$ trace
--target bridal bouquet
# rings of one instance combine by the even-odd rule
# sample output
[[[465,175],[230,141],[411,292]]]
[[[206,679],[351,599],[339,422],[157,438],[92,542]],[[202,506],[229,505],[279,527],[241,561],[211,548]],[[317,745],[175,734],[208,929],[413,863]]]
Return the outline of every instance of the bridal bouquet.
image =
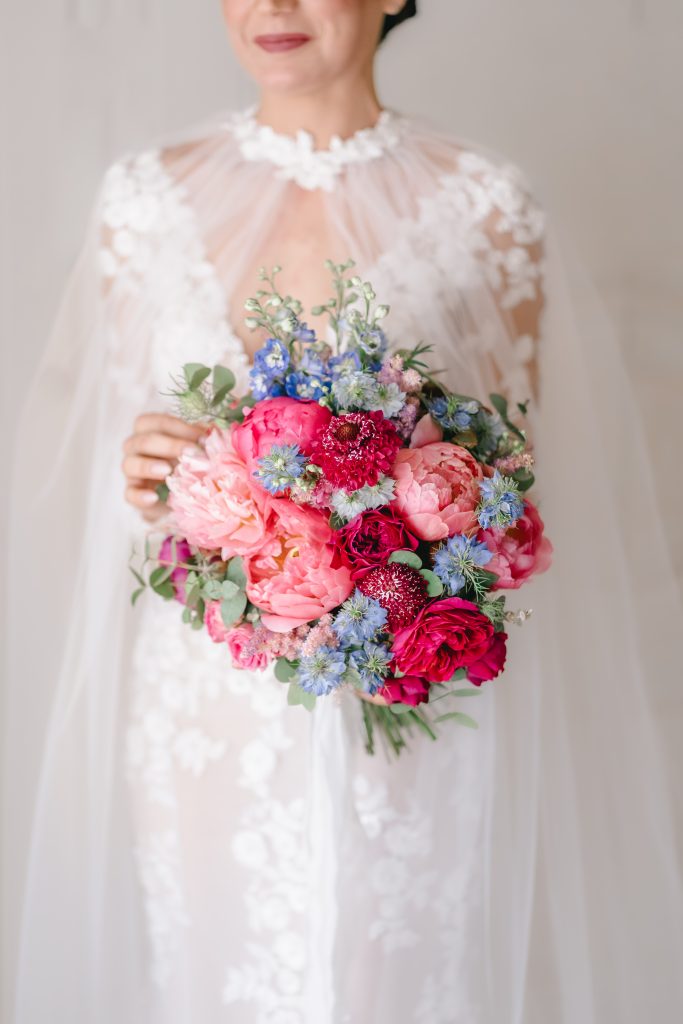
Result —
[[[436,739],[435,724],[449,718],[474,727],[475,721],[459,709],[432,716],[425,710],[437,700],[470,696],[501,673],[506,660],[506,624],[523,621],[528,612],[507,612],[505,593],[549,567],[552,548],[538,512],[525,494],[533,482],[532,459],[524,431],[509,418],[506,399],[491,394],[490,406],[442,387],[423,359],[430,347],[421,344],[391,353],[380,325],[390,309],[376,304],[372,285],[348,274],[354,263],[328,263],[336,297],[310,312],[329,316],[336,342],[334,349],[303,322],[301,302],[276,290],[277,267],[259,274],[265,285],[246,304],[248,325],[269,334],[250,371],[251,394],[234,396],[235,378],[228,368],[186,364],[172,392],[182,417],[208,426],[199,452],[183,455],[162,489],[171,511],[171,531],[154,553],[148,544],[133,601],[148,584],[160,597],[182,603],[184,621],[226,647],[236,667],[255,671],[273,664],[276,678],[288,686],[288,701],[312,710],[317,698],[355,689],[373,700],[359,700],[368,749],[372,753],[376,728],[397,754],[405,744],[405,734],[419,728]]]

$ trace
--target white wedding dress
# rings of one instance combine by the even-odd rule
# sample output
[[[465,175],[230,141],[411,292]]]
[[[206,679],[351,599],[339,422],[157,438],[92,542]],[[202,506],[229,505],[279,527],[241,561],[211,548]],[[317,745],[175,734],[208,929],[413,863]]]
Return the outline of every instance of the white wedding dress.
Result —
[[[675,623],[681,610],[648,487],[629,495],[630,473],[648,473],[615,342],[599,311],[573,305],[547,216],[518,167],[483,148],[386,108],[375,125],[317,151],[306,132],[289,138],[258,122],[252,107],[117,162],[108,170],[24,423],[15,492],[24,493],[26,473],[44,483],[34,503],[16,516],[17,552],[57,522],[63,563],[39,644],[19,613],[13,622],[17,671],[30,686],[10,688],[10,807],[36,782],[32,829],[8,844],[16,902],[16,1001],[11,1024],[199,1024],[641,1024],[655,1013],[662,1024],[680,1019],[680,893],[667,799],[648,702],[661,703],[674,644],[652,644],[653,630]],[[485,398],[492,389],[531,403],[530,426],[539,456],[536,495],[556,552],[554,568],[508,602],[535,610],[531,621],[511,634],[507,670],[466,707],[480,723],[477,732],[444,723],[437,744],[420,735],[396,764],[363,749],[358,701],[352,694],[319,702],[313,714],[286,705],[286,688],[270,674],[233,670],[226,649],[180,623],[180,606],[147,595],[131,610],[130,543],[142,548],[144,525],[123,502],[119,446],[141,410],[170,408],[162,394],[185,361],[226,364],[248,385],[242,303],[258,286],[256,267],[282,264],[281,287],[312,305],[330,294],[323,260],[350,257],[391,309],[385,330],[397,345],[425,341],[453,389]],[[19,744],[35,707],[55,701],[44,734]],[[648,522],[648,555],[632,542],[641,523]]]

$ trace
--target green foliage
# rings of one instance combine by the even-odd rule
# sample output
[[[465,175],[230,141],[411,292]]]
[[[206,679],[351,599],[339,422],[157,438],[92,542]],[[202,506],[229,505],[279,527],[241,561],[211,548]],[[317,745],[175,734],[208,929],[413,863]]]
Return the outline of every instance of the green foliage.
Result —
[[[426,569],[421,569],[420,573],[425,579],[428,585],[427,590],[428,596],[433,597],[443,594],[444,586],[441,580],[433,571]]]
[[[287,703],[292,706],[301,705],[310,711],[314,708],[316,701],[316,695],[304,690],[297,682],[291,682],[287,694]]]
[[[237,591],[233,596],[222,599],[220,607],[221,617],[224,625],[228,628],[234,625],[242,616],[246,607],[247,601],[246,594],[241,591]]]
[[[226,573],[227,580],[233,583],[240,589],[245,589],[247,581],[243,566],[242,557],[236,556],[229,561]]]
[[[156,486],[155,491],[159,500],[163,503],[167,503],[170,492],[168,486],[165,482],[161,482]]]
[[[448,720],[453,720],[466,727],[472,729],[479,729],[478,723],[474,719],[462,712],[453,711],[444,714],[436,718],[435,722],[439,723]]]
[[[419,555],[412,551],[408,550],[398,550],[391,553],[388,560],[389,563],[396,562],[406,564],[418,570],[422,568],[422,561]]]
[[[276,679],[283,683],[291,682],[295,675],[297,670],[295,665],[287,659],[283,657],[277,659],[274,672]]]
[[[496,393],[491,393],[489,397],[493,406],[498,413],[501,419],[511,432],[523,441],[526,441],[526,435],[509,419],[508,410],[508,401],[502,396]]]

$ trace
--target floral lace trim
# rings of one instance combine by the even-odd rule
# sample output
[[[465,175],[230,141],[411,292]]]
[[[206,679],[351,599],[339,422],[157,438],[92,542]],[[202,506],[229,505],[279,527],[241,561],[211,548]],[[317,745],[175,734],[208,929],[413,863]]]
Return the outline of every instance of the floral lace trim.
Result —
[[[357,131],[345,139],[333,134],[328,149],[315,149],[313,134],[301,128],[294,136],[279,132],[269,125],[258,122],[255,117],[256,105],[233,113],[225,123],[237,141],[244,160],[272,162],[278,169],[276,173],[279,178],[293,181],[303,188],[312,190],[319,188],[329,191],[333,190],[335,179],[348,164],[367,162],[380,157],[399,143],[403,116],[387,108],[383,109],[374,125]]]

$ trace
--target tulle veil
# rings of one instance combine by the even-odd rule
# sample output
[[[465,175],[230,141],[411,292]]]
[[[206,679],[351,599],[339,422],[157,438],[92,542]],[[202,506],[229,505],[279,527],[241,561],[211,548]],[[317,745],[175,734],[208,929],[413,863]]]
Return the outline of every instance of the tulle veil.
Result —
[[[462,742],[482,745],[489,795],[480,854],[485,874],[487,942],[482,970],[489,999],[483,1021],[498,1024],[639,1024],[651,1018],[674,1024],[683,1009],[683,915],[670,797],[655,720],[679,697],[675,689],[682,606],[656,504],[650,463],[615,329],[568,242],[559,240],[549,211],[545,245],[543,337],[538,347],[541,398],[532,416],[543,516],[555,548],[555,567],[526,588],[522,603],[535,609],[531,621],[512,637],[508,679],[483,695],[483,729]],[[146,402],[162,407],[158,383],[138,340],[149,335],[148,311],[121,295],[119,309],[129,343],[122,355],[106,300],[108,269],[101,259],[103,187],[94,204],[88,229],[21,421],[13,481],[8,565],[9,597],[3,833],[7,1021],[23,1024],[51,1021],[151,1021],[144,976],[145,944],[119,750],[125,673],[135,628],[127,564],[138,521],[121,500],[120,443]],[[344,745],[338,718],[315,711],[313,748],[321,766],[316,801],[328,834],[343,829]],[[231,291],[229,251],[218,240],[221,222],[209,215],[224,180],[214,174],[196,200],[206,243]],[[394,199],[374,182],[368,166],[365,205],[379,223]],[[280,193],[269,191],[248,228],[254,238],[271,221]],[[336,1021],[329,991],[311,996],[316,1024]],[[349,244],[370,234],[356,206]],[[227,156],[220,145],[205,144],[204,165]],[[189,144],[186,132],[160,141],[167,148]],[[191,154],[183,166],[189,180],[199,164]],[[486,305],[468,305],[470,318],[481,312],[485,332]],[[332,921],[335,895],[329,885],[324,894]],[[211,139],[214,129],[204,124],[193,137]],[[254,164],[247,177],[269,173]],[[433,799],[425,776],[424,802]]]

